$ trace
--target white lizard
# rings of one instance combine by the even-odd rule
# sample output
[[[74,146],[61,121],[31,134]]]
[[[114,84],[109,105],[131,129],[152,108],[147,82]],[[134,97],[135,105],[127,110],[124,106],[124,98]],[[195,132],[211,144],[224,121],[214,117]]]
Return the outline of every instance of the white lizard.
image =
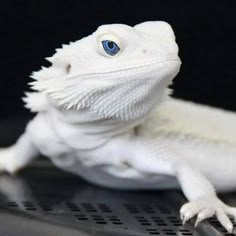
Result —
[[[91,35],[73,43],[64,46],[48,59],[53,64],[48,68],[43,68],[31,76],[35,80],[30,84],[35,92],[26,94],[26,107],[37,113],[33,120],[29,122],[24,133],[12,147],[0,149],[0,167],[2,171],[13,173],[22,168],[40,153],[49,157],[56,166],[80,176],[91,182],[104,186],[122,189],[158,189],[181,188],[189,202],[183,205],[180,210],[181,217],[184,222],[197,215],[196,225],[203,220],[215,215],[223,226],[231,233],[233,229],[233,225],[228,216],[236,217],[236,209],[225,204],[217,197],[215,189],[219,191],[228,191],[236,189],[236,115],[231,112],[183,101],[169,97],[169,91],[168,87],[178,72],[181,64],[178,54],[178,48],[172,28],[166,22],[145,22],[132,27],[120,24],[104,25],[98,28],[96,32]]]

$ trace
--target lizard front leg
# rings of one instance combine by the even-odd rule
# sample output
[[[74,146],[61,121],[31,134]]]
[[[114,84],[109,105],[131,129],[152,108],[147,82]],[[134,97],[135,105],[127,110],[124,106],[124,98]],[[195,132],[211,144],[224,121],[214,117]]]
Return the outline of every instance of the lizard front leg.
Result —
[[[162,142],[145,141],[137,138],[136,140],[130,142],[134,148],[132,155],[127,161],[136,169],[142,172],[151,173],[166,174],[176,176],[179,182],[183,192],[189,202],[183,205],[180,210],[180,213],[183,223],[195,216],[197,216],[195,227],[200,222],[215,215],[221,224],[226,228],[228,232],[232,232],[233,228],[233,225],[229,218],[229,215],[236,218],[236,208],[228,206],[220,200],[217,196],[213,186],[204,175],[194,168],[187,162],[187,158],[182,157],[169,146],[168,147]]]
[[[15,144],[7,148],[0,148],[0,171],[5,171],[11,174],[15,173],[26,165],[33,159],[38,156],[39,152],[33,143],[29,134],[26,129],[25,133],[20,136],[20,137]]]

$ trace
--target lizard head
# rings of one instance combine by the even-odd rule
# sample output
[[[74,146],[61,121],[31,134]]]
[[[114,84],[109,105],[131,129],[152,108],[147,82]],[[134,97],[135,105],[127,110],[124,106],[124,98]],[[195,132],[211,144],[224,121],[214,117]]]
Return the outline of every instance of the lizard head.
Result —
[[[156,22],[145,22],[132,27],[126,25],[118,24],[105,25],[101,26],[91,35],[68,45],[65,45],[55,53],[52,57],[48,59],[53,65],[48,68],[43,68],[39,72],[35,72],[32,76],[35,80],[32,84],[32,88],[45,94],[53,107],[65,113],[64,114],[73,112],[79,115],[79,121],[84,122],[102,120],[106,120],[131,121],[140,119],[146,116],[166,95],[166,89],[178,72],[181,64],[178,54],[178,48],[172,28],[165,22],[158,21]]]

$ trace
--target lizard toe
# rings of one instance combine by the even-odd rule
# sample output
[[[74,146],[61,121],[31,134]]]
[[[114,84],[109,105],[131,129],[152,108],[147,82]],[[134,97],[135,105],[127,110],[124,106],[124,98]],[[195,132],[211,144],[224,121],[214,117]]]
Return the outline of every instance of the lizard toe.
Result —
[[[196,215],[202,210],[202,206],[197,202],[189,202],[185,204],[181,207],[180,212],[180,216],[183,222],[183,224],[184,224],[190,219]]]
[[[233,229],[233,225],[229,218],[223,209],[218,209],[216,212],[216,216],[219,221],[224,228],[230,233],[232,233]]]
[[[233,225],[229,217],[229,215],[233,216],[236,220],[236,208],[230,207],[225,204],[219,199],[215,196],[210,196],[206,197],[203,197],[199,199],[191,201],[183,205],[180,210],[180,215],[183,222],[184,223],[188,220],[195,216],[197,216],[197,221],[196,219],[195,227],[201,222],[204,220],[209,218],[215,215],[218,220],[225,229],[230,233],[231,233],[233,229]]]
[[[227,206],[226,204],[225,209],[226,213],[231,216],[232,216],[235,222],[236,222],[236,207]]]
[[[200,212],[197,216],[196,223],[195,221],[195,226],[196,228],[198,224],[204,220],[213,216],[214,214],[215,216],[215,210],[211,208],[206,208],[201,211]]]

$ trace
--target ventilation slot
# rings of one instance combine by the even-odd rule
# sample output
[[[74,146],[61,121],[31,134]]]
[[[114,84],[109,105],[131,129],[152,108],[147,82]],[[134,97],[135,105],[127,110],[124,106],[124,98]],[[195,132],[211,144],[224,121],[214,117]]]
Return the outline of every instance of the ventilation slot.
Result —
[[[18,208],[18,204],[15,202],[11,201],[7,201],[6,204],[3,205],[4,207],[9,208]]]
[[[112,213],[112,212],[111,208],[107,205],[102,203],[99,203],[98,206],[101,211],[101,212],[106,213]]]
[[[112,224],[117,225],[122,225],[123,224],[120,219],[116,216],[108,216],[108,218]]]
[[[66,205],[70,211],[75,212],[80,212],[80,209],[75,203],[71,202],[66,202]]]
[[[138,208],[134,205],[130,204],[124,204],[124,206],[129,212],[130,213],[135,214],[139,213],[139,212]]]
[[[176,235],[176,234],[173,230],[169,229],[163,229],[162,231],[167,235]]]
[[[25,210],[30,211],[36,211],[37,209],[32,202],[28,201],[24,201],[23,204],[25,208]]]
[[[160,207],[159,205],[158,209],[161,214],[171,214],[170,208],[169,210],[167,207]]]
[[[75,216],[78,221],[88,221],[88,219],[85,215],[81,214],[77,215],[77,213]]]
[[[155,228],[147,228],[146,231],[151,235],[160,235],[160,232]]]
[[[161,226],[167,226],[167,225],[163,218],[162,217],[154,216],[150,218],[152,219],[152,220],[156,225]]]
[[[47,202],[40,202],[39,205],[42,210],[46,212],[50,212],[53,211],[53,210],[49,203]]]
[[[96,224],[107,224],[107,223],[103,217],[99,215],[92,215],[92,217]]]
[[[83,203],[81,204],[82,206],[85,210],[86,211],[90,213],[93,212],[97,212],[97,211],[91,204],[87,203]]]
[[[182,226],[182,221],[181,223],[180,219],[175,216],[167,216],[167,218],[170,222],[171,223],[175,226]]]
[[[187,229],[179,229],[179,231],[183,236],[192,235],[194,235]]]
[[[156,212],[153,207],[152,207],[148,205],[142,205],[141,208],[144,213],[151,214],[155,214]]]
[[[152,224],[147,220],[148,219],[143,216],[137,216],[136,218],[139,223],[144,226],[149,226]]]

